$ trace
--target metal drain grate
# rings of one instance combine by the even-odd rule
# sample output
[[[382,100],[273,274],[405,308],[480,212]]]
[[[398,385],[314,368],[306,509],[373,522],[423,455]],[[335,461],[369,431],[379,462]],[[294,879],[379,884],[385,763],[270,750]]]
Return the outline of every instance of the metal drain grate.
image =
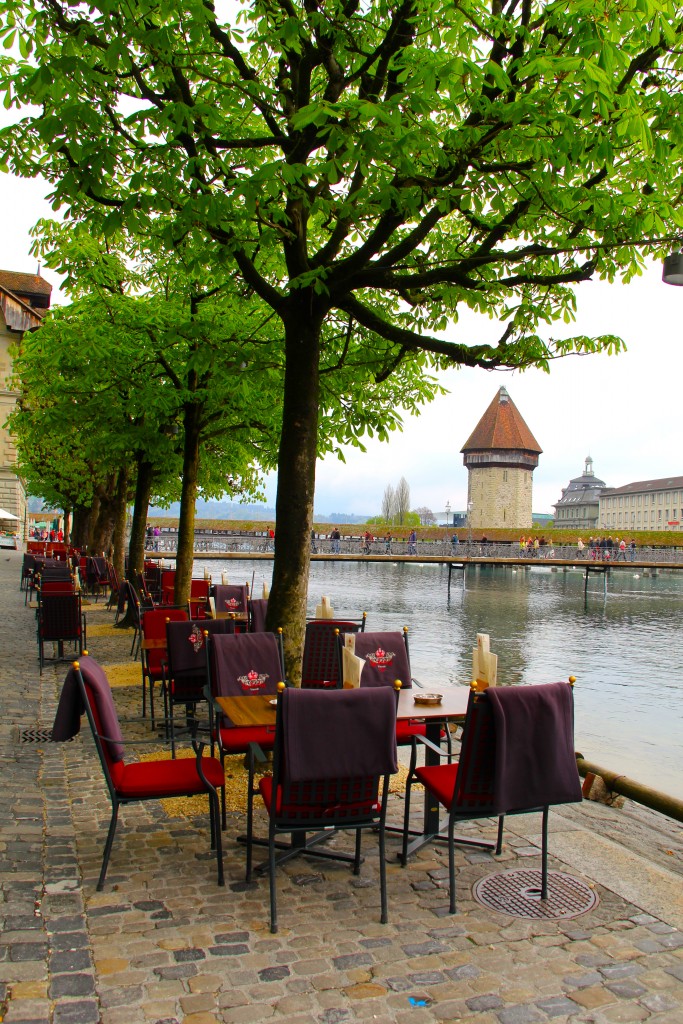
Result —
[[[540,899],[541,883],[541,869],[503,871],[481,879],[473,886],[473,895],[478,902],[486,907],[514,917],[532,919],[564,919],[573,918],[585,913],[597,905],[598,897],[595,891],[573,876],[554,871],[548,872],[548,898],[544,901]]]
[[[21,730],[19,734],[19,742],[22,744],[39,744],[52,742],[52,728],[33,728]]]

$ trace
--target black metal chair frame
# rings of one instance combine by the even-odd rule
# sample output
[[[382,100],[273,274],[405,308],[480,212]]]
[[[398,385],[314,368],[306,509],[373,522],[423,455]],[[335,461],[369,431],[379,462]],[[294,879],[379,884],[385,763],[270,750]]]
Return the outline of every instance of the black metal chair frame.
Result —
[[[84,680],[77,662],[74,664],[82,699],[109,793],[112,806],[112,813],[103,855],[103,860],[97,886],[98,892],[103,889],[117,825],[119,808],[128,804],[145,802],[149,800],[166,798],[171,794],[135,797],[121,797],[115,787],[103,745],[110,738],[100,734]],[[202,767],[203,750],[206,744],[194,742],[193,746],[195,753],[197,772],[205,787],[209,802],[211,850],[216,850],[218,885],[224,886],[224,875],[221,831],[219,823],[219,805],[217,791],[207,780]],[[190,796],[196,794],[194,789],[190,791],[178,791],[174,796]],[[137,746],[141,741],[132,741]]]
[[[253,836],[253,799],[259,789],[254,784],[254,759],[249,764],[249,779],[246,844],[246,881],[250,882],[252,874],[252,845],[268,845],[268,860],[258,871],[267,867],[269,874],[271,933],[277,933],[276,867],[301,853],[320,858],[352,863],[354,875],[360,875],[361,855],[361,832],[369,828],[378,833],[381,906],[381,924],[388,921],[385,842],[386,818],[390,774],[354,778],[321,780],[316,782],[293,782],[286,778],[282,714],[282,694],[287,687],[282,682],[279,686],[273,763],[271,812],[268,817],[268,840],[260,840]],[[355,846],[353,854],[319,848],[319,844],[329,840],[339,830],[355,830]],[[278,842],[276,837],[286,833],[290,835],[290,843]],[[276,812],[279,806],[297,810],[293,813]],[[327,812],[321,815],[314,812],[322,806]],[[379,799],[379,786],[383,779],[382,794]]]

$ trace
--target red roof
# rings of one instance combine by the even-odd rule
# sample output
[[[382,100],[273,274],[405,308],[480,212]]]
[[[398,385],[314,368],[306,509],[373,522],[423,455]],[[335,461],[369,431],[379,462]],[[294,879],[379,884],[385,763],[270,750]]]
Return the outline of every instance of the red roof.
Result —
[[[27,294],[35,294],[50,295],[52,290],[52,285],[39,275],[0,270],[0,285],[13,292],[20,295]]]
[[[542,453],[541,449],[510,397],[505,387],[501,387],[462,449],[462,454],[471,451],[512,450]]]

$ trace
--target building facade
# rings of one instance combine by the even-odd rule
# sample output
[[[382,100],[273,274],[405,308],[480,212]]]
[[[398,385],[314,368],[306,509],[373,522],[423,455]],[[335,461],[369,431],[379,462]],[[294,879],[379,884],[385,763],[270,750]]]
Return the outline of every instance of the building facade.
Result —
[[[673,477],[632,483],[619,488],[607,488],[601,493],[599,501],[599,529],[607,531],[646,531],[672,530],[680,532],[683,522],[683,476]]]
[[[4,424],[15,407],[18,394],[12,387],[12,360],[9,347],[19,342],[25,332],[38,328],[45,313],[49,309],[52,286],[40,276],[0,270],[0,507],[17,516],[22,527],[25,520],[26,496],[23,484],[16,471],[16,451],[11,433]]]
[[[504,528],[526,530],[532,528],[532,476],[542,451],[510,397],[505,387],[501,387],[462,449],[463,461],[468,471],[468,523],[471,528],[481,530]]]
[[[562,496],[554,506],[555,512],[554,521],[556,528],[573,529],[584,532],[597,529],[600,522],[600,495],[606,487],[605,482],[594,475],[592,458],[588,456],[585,461],[584,473],[579,477],[571,479],[567,487],[562,489]]]

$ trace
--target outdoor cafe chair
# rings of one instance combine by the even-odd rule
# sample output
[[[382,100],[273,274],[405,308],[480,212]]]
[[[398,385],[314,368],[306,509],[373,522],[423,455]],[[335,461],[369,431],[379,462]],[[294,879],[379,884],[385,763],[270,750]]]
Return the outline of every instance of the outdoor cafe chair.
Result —
[[[176,739],[175,706],[185,705],[187,726],[194,737],[197,728],[196,705],[207,700],[207,660],[205,647],[207,635],[235,632],[233,620],[205,620],[175,621],[167,618],[166,625],[166,661],[162,663],[162,688],[168,739],[171,745],[172,757],[176,756]]]
[[[161,604],[168,605],[172,605],[174,601],[175,581],[176,573],[176,569],[163,569],[161,572],[160,584],[161,588]]]
[[[217,698],[239,698],[261,695],[276,698],[278,683],[284,680],[284,658],[282,633],[279,629],[277,634],[269,632],[249,634],[243,633],[210,635],[206,646],[210,697],[209,707],[212,753],[216,744],[222,765],[228,755],[246,754],[249,765],[262,752],[273,750],[276,733],[273,726],[266,724],[238,725],[216,702]],[[226,828],[226,798],[224,788],[221,795],[222,808],[222,827]]]
[[[151,560],[145,560],[143,566],[143,571],[145,587],[155,605],[161,602],[161,581],[162,569],[158,562]]]
[[[358,633],[355,639],[354,654],[364,662],[360,678],[360,688],[393,685],[396,680],[400,680],[402,689],[411,689],[413,684],[419,687],[419,682],[412,677],[410,665],[407,626],[401,631],[379,631]],[[426,738],[427,726],[417,718],[414,720],[397,722],[397,741],[400,746],[411,746],[414,760],[417,754],[416,740]],[[452,753],[452,743],[450,731],[446,725],[442,730],[442,739],[446,740],[449,758]],[[339,653],[340,671],[343,675],[343,636],[339,636]]]
[[[193,578],[190,583],[189,610],[190,619],[206,619],[209,615],[209,597],[211,582],[209,579],[201,578]]]
[[[117,824],[119,808],[123,805],[145,801],[207,794],[209,805],[211,848],[216,850],[218,885],[224,885],[222,849],[217,790],[224,784],[223,770],[218,759],[203,756],[204,744],[194,743],[195,757],[174,760],[160,759],[129,763],[124,762],[124,742],[110,686],[103,668],[92,658],[86,655],[74,663],[65,679],[52,732],[52,741],[67,741],[79,732],[83,710],[87,716],[111,800],[112,812],[97,889],[103,889]]]
[[[301,683],[301,688],[333,689],[342,687],[342,676],[340,670],[340,657],[338,649],[338,636],[342,634],[363,632],[366,618],[365,612],[360,620],[324,619],[317,619],[306,622]]]
[[[63,659],[64,643],[71,643],[80,655],[86,641],[86,626],[85,617],[82,612],[80,594],[69,593],[42,594],[37,615],[37,632],[39,663],[41,676],[45,660],[45,644],[50,642],[57,646],[57,660]]]
[[[90,556],[86,559],[85,574],[86,585],[89,592],[98,600],[100,593],[105,591],[110,585],[107,559],[100,556]]]
[[[455,826],[457,822],[498,817],[497,853],[501,853],[504,815],[540,811],[542,815],[542,856],[540,897],[547,899],[548,815],[551,805],[581,801],[582,795],[574,748],[573,711],[573,689],[570,681],[532,686],[494,687],[479,692],[473,683],[471,687],[459,758],[453,763],[411,767],[406,786],[401,864],[406,866],[412,786],[415,782],[423,784],[428,799],[436,799],[448,812],[450,913],[456,912],[455,863]]]
[[[121,586],[121,582],[117,571],[112,563],[108,561],[107,565],[109,580],[109,599],[107,605],[108,610],[116,606],[118,612],[118,605]]]
[[[238,631],[240,626],[246,630],[248,623],[248,607],[249,589],[247,585],[229,585],[217,584],[213,589],[213,601],[214,617],[218,619],[233,616],[238,624]]]
[[[354,875],[360,874],[362,829],[376,830],[378,835],[381,912],[381,923],[388,921],[385,852],[385,824],[390,775],[397,771],[396,725],[397,694],[387,688],[322,691],[287,688],[281,683],[278,693],[273,773],[261,778],[255,791],[251,766],[247,823],[247,882],[251,880],[253,835],[253,801],[256,790],[263,799],[268,817],[268,863],[270,890],[270,930],[277,933],[276,864],[300,853],[352,862]],[[318,844],[339,829],[355,831],[355,850],[353,855],[318,848]],[[277,837],[285,832],[291,835],[291,845],[277,857]],[[306,833],[318,833],[306,840]],[[296,836],[303,836],[303,842],[296,842]]]
[[[268,599],[263,598],[257,599],[248,599],[248,631],[251,633],[264,632],[266,628],[266,617],[268,605]]]
[[[149,699],[151,727],[155,728],[154,692],[155,684],[163,685],[163,664],[166,660],[166,621],[186,621],[188,617],[186,608],[170,607],[162,607],[143,610],[141,617],[141,639],[140,646],[142,669],[142,718],[146,717],[146,693],[149,689]]]
[[[27,589],[29,580],[32,579],[36,565],[36,559],[34,554],[28,552],[23,555],[21,576],[20,589],[23,590]]]

